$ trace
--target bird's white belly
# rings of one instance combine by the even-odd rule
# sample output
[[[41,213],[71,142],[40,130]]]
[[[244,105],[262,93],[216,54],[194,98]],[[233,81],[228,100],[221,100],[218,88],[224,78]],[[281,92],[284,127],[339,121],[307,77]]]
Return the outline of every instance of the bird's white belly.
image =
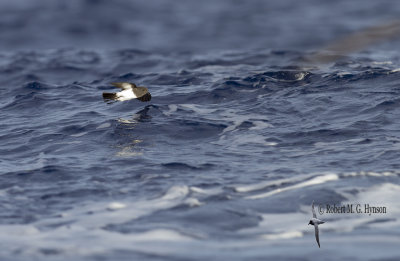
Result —
[[[119,101],[123,101],[133,99],[138,97],[133,93],[133,91],[131,90],[124,90],[122,91],[117,93],[117,96]]]
[[[315,224],[321,224],[325,223],[325,222],[321,220],[316,218],[312,218],[312,220],[314,223]]]

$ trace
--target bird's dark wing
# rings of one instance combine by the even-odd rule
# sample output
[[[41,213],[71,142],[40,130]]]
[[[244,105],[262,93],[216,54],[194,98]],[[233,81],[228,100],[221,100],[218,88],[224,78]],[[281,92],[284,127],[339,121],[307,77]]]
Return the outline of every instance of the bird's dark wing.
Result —
[[[135,87],[136,87],[136,85],[131,83],[125,82],[115,82],[110,84],[116,87],[120,88],[124,90],[131,89]]]
[[[117,100],[117,98],[118,98],[116,93],[108,93],[104,92],[103,95],[104,100]]]
[[[314,202],[313,200],[312,207],[313,218],[317,218],[316,213],[314,207]]]
[[[146,94],[142,96],[137,98],[139,100],[143,102],[146,102],[151,100],[151,95],[148,91]]]
[[[315,230],[315,234],[316,240],[318,244],[318,245],[320,249],[319,234],[319,229],[317,224],[314,225]]]

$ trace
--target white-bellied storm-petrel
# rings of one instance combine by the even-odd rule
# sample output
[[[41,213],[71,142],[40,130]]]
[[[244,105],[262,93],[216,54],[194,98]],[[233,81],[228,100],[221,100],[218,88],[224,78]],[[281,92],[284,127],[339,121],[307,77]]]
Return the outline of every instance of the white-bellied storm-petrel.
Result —
[[[104,92],[102,97],[106,100],[111,100],[124,101],[132,99],[137,99],[143,102],[146,102],[151,100],[151,95],[146,87],[139,87],[134,84],[135,83],[122,82],[116,82],[114,83],[110,83],[114,86],[122,89],[122,91],[114,93],[108,93]]]
[[[319,230],[318,225],[321,224],[325,223],[325,222],[317,218],[316,213],[314,207],[314,202],[313,200],[312,207],[313,218],[310,220],[308,225],[313,225],[315,229],[315,234],[316,240],[318,244],[319,248],[320,247],[319,236]]]

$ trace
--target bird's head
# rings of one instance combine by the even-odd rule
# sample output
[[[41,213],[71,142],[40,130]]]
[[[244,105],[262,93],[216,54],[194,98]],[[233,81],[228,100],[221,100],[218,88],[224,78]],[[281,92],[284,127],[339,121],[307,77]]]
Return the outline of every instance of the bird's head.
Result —
[[[136,87],[135,87],[137,92],[141,94],[143,94],[148,93],[148,89],[146,87],[142,87],[138,86]]]
[[[310,224],[313,225],[313,223],[311,219],[308,224],[309,226]]]

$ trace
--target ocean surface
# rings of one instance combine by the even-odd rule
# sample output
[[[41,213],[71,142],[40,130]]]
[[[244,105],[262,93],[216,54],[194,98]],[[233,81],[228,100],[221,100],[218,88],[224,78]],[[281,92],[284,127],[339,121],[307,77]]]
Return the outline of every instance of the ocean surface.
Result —
[[[338,260],[400,260],[400,70],[399,39],[390,39],[324,62],[309,61],[311,56],[337,39],[361,30],[398,19],[400,4],[395,1],[237,1],[233,0],[211,1],[121,1],[17,1],[0,2],[0,260]],[[110,103],[103,100],[102,92],[117,91],[109,83],[126,81],[147,87],[153,96],[150,102],[134,100]],[[307,225],[312,216],[311,205],[315,200],[317,216],[326,222],[320,226],[320,249],[316,243],[313,227]],[[327,206],[343,206],[359,204],[363,213],[326,213]],[[367,205],[386,208],[386,213],[364,213]]]

